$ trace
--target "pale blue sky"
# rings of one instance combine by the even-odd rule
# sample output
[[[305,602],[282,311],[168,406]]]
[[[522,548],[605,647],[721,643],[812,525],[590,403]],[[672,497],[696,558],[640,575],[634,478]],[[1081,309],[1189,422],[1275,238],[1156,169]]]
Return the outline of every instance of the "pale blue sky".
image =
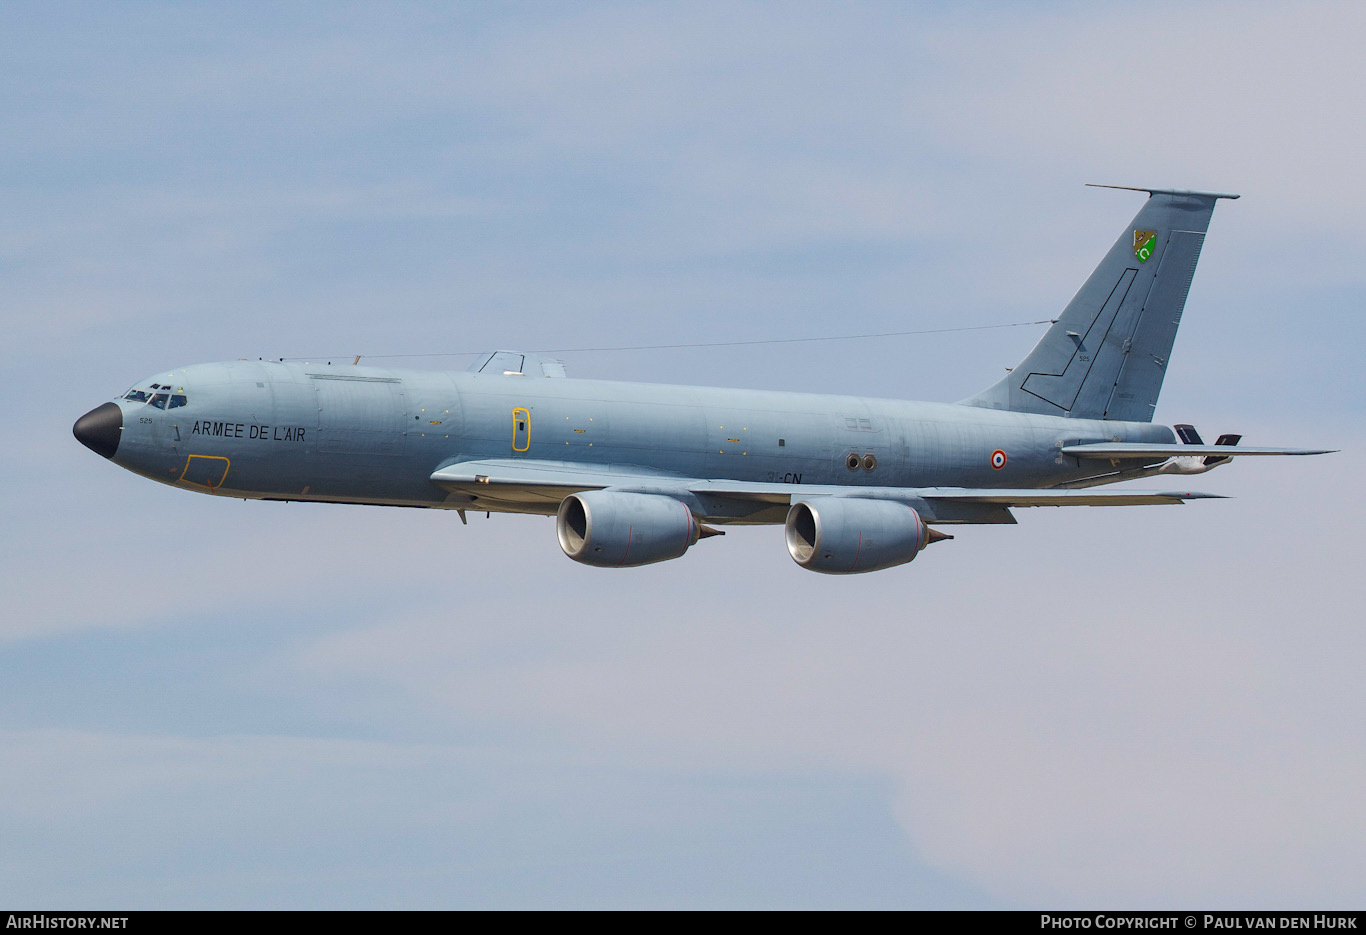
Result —
[[[11,904],[87,907],[238,906],[1360,906],[1366,849],[1360,467],[1362,444],[1366,69],[1357,50],[1366,19],[1357,4],[689,4],[6,4],[0,7],[0,291],[5,622],[0,623],[0,898]],[[1017,528],[968,528],[904,568],[842,580],[801,572],[773,529],[738,530],[671,563],[621,573],[582,568],[563,558],[548,520],[324,506],[223,501],[150,484],[97,458],[70,438],[73,419],[151,372],[197,361],[260,356],[387,354],[747,340],[1019,322],[1056,314],[1139,206],[1142,195],[1082,188],[1084,181],[1241,191],[1216,211],[1157,417],[1262,442],[1343,447],[1331,458],[1224,468],[1199,484],[1237,499],[1173,509],[1021,511]],[[1025,354],[1038,328],[854,342],[564,356],[571,375],[953,400],[980,389]]]

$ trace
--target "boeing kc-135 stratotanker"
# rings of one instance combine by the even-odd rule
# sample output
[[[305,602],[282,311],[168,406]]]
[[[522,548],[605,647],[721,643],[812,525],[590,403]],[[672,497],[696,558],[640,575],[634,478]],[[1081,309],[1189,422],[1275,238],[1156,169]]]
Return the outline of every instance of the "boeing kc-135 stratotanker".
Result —
[[[455,509],[555,515],[560,546],[570,558],[595,566],[635,566],[674,558],[727,524],[782,524],[790,556],[804,569],[833,574],[868,572],[910,562],[929,543],[950,537],[935,526],[1014,522],[1015,507],[1173,504],[1214,495],[1180,490],[1096,489],[1143,477],[1199,474],[1242,455],[1308,455],[1325,451],[1241,446],[1235,434],[1206,446],[1191,425],[1160,426],[1151,421],[1202,244],[1216,201],[1234,194],[1138,188],[1150,198],[1032,351],[998,383],[958,403],[915,402],[842,396],[568,379],[559,361],[529,353],[498,351],[464,372],[394,370],[365,366],[331,367],[281,361],[235,361],[193,365],[151,377],[78,419],[73,431],[81,443],[132,472],[183,489],[230,497]]]

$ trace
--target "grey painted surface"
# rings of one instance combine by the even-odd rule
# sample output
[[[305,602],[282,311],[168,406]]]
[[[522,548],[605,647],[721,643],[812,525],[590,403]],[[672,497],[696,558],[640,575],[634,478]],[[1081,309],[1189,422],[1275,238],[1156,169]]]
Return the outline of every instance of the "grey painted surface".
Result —
[[[1060,454],[1060,446],[1105,442],[1172,444],[1172,430],[1149,423],[1070,419],[949,404],[477,373],[441,373],[273,362],[238,361],[195,365],[147,378],[138,388],[161,382],[183,390],[189,405],[169,412],[121,399],[125,426],[115,462],[152,479],[208,493],[211,488],[186,476],[186,465],[208,458],[228,467],[212,492],[233,497],[344,500],[391,505],[469,507],[430,481],[432,473],[450,465],[483,460],[610,466],[632,475],[745,482],[796,495],[813,486],[834,486],[854,491],[871,488],[1040,488],[1092,475],[1096,468]],[[513,413],[522,413],[528,428],[517,430]],[[999,469],[991,461],[996,450],[1007,456]],[[863,467],[868,454],[876,460],[872,471]]]
[[[1149,198],[1041,341],[1019,366],[994,386],[964,401],[971,405],[1055,415],[1118,420],[1151,421],[1204,238],[1217,200],[1238,195],[1152,190]]]
[[[674,544],[649,550],[637,543],[674,543],[673,518],[636,526],[628,517],[653,515],[662,497],[685,505],[684,549],[698,538],[694,522],[787,525],[791,542],[794,504],[820,502],[831,519],[854,509],[869,525],[853,524],[827,557],[834,567],[886,567],[867,550],[905,539],[899,561],[909,561],[928,540],[870,519],[901,514],[876,505],[842,506],[829,498],[895,501],[913,509],[916,523],[1012,523],[1014,507],[1161,504],[1211,496],[1187,491],[1094,491],[1095,487],[1160,473],[1201,474],[1228,457],[1195,457],[1177,445],[1175,431],[1150,421],[1215,200],[1235,196],[1151,189],[1148,200],[1034,350],[1002,381],[959,404],[917,402],[847,396],[569,379],[560,362],[522,351],[494,351],[463,373],[259,360],[198,364],[148,378],[116,402],[123,421],[113,461],[148,478],[201,492],[250,499],[308,500],[555,515],[563,543],[568,531],[561,505],[570,494],[606,489],[631,496],[603,495],[579,520],[600,530],[620,528],[619,542],[565,551],[594,565],[604,556],[682,555]],[[145,401],[169,386],[183,405],[160,408]],[[1262,449],[1263,454],[1316,452]],[[814,506],[807,522],[823,522]],[[832,558],[843,548],[853,560]]]

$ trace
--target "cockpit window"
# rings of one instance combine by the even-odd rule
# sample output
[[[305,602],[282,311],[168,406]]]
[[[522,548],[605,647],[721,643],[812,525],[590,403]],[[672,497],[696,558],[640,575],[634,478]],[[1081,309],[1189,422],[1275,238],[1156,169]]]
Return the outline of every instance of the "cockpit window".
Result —
[[[159,409],[173,409],[188,406],[188,395],[183,393],[170,393],[171,385],[151,384],[152,390],[146,390],[134,388],[129,390],[122,398],[128,401],[136,403],[147,403]],[[179,386],[175,389],[184,389]]]

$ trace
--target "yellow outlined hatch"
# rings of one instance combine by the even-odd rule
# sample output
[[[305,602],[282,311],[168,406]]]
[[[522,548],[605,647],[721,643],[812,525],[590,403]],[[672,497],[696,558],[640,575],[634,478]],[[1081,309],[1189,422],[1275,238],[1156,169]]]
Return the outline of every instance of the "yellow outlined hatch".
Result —
[[[183,482],[208,488],[211,492],[222,487],[230,466],[230,459],[222,456],[207,456],[190,454],[188,458],[179,480]]]

